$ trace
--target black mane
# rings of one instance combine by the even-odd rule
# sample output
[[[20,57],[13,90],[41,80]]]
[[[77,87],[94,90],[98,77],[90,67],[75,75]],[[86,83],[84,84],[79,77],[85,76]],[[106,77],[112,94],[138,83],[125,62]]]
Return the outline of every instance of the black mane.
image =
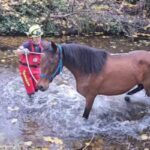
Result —
[[[62,44],[63,54],[63,58],[64,64],[67,64],[72,66],[84,73],[90,74],[91,73],[97,73],[101,71],[102,70],[107,58],[108,53],[105,51],[98,49],[90,47],[84,45],[74,44]]]

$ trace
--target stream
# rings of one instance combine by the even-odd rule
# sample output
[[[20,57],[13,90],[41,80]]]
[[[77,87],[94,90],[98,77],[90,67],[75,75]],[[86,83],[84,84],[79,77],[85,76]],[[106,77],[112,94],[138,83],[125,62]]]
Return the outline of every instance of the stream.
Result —
[[[56,77],[49,87],[48,91],[42,92],[36,92],[32,101],[29,99],[24,88],[23,83],[19,74],[17,57],[13,55],[13,50],[17,48],[27,38],[23,37],[0,37],[0,149],[21,150],[35,149],[48,150],[117,150],[149,150],[150,146],[150,99],[145,94],[144,90],[132,95],[130,104],[124,100],[125,94],[114,96],[108,96],[100,95],[96,97],[90,116],[88,120],[83,119],[82,116],[85,104],[85,98],[78,93],[77,94],[75,80],[72,74],[64,67],[61,74]],[[150,50],[150,42],[145,40],[133,41],[129,41],[128,39],[103,36],[101,37],[73,37],[51,38],[45,38],[48,40],[52,40],[59,43],[68,43],[72,42],[85,44],[94,47],[101,48],[113,53],[118,53],[127,52],[140,49],[145,50]]]

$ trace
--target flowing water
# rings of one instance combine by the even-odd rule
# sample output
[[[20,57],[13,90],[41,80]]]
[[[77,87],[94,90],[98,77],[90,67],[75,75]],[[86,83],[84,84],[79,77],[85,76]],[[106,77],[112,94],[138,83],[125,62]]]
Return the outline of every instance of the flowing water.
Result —
[[[37,92],[32,100],[27,97],[17,66],[17,59],[12,52],[16,48],[26,39],[23,37],[0,37],[0,61],[1,59],[0,68],[0,144],[0,149],[18,150],[25,149],[61,150],[75,150],[79,149],[100,150],[102,149],[107,150],[111,150],[115,149],[122,150],[132,149],[135,150],[139,149],[144,150],[142,149],[148,150],[150,147],[150,102],[149,98],[145,96],[144,90],[131,97],[132,102],[128,103],[124,99],[125,94],[116,96],[97,96],[92,110],[89,119],[85,120],[81,117],[84,110],[85,100],[76,90],[76,84],[73,75],[64,67],[62,74],[56,77],[46,92]],[[56,39],[47,38],[47,40],[53,40],[59,43],[65,42],[67,43],[71,42],[82,43],[96,47],[102,48],[114,53],[122,52],[126,52],[138,49],[142,49],[149,50],[150,45],[149,41],[139,41],[135,42],[124,39],[118,39],[104,36],[102,37],[89,37],[85,38],[79,37],[67,37]]]

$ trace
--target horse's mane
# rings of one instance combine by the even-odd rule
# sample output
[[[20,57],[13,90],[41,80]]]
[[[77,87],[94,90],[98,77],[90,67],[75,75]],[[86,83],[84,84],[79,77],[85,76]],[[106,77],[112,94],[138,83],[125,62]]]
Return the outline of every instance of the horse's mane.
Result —
[[[82,72],[89,74],[90,73],[96,73],[100,72],[105,64],[107,57],[108,53],[106,51],[90,47],[84,45],[74,44],[62,44],[63,54],[63,60],[65,64],[71,65],[77,69],[78,69]]]

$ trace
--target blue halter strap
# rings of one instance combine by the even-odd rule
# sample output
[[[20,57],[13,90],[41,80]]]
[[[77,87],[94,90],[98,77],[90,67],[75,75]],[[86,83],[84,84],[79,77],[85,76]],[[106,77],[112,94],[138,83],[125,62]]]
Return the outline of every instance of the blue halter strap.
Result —
[[[49,76],[45,74],[41,74],[40,77],[44,79],[47,78],[45,79],[49,79],[49,81],[51,81],[61,72],[63,68],[62,55],[62,49],[61,45],[57,45],[59,52],[59,60],[58,65],[56,69],[52,74],[52,75]]]

